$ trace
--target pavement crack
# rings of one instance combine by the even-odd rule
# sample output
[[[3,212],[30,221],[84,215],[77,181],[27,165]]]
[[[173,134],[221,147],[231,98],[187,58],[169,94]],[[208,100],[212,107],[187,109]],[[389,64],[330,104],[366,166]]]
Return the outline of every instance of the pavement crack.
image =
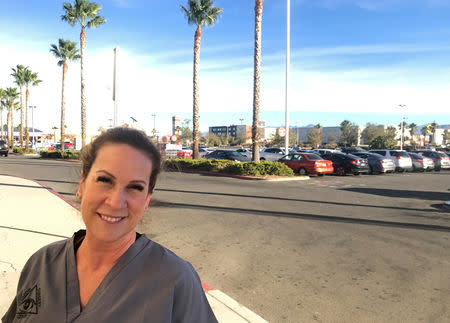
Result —
[[[2,263],[9,264],[12,269],[17,272],[17,270],[12,263],[3,261],[0,261],[0,263]]]

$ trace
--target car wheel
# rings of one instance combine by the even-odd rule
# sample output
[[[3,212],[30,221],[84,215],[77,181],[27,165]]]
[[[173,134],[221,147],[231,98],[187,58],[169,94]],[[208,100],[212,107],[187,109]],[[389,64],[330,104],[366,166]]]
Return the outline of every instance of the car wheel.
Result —
[[[259,161],[264,160],[266,159],[263,157],[259,159],[261,160]]]
[[[302,176],[307,175],[307,172],[305,168],[300,168],[298,171],[299,175],[304,175]]]
[[[361,174],[359,172],[355,172],[354,174],[355,176],[359,176]]]
[[[319,173],[318,172],[317,176],[321,177],[325,175],[323,173]]]
[[[344,176],[346,175],[344,167],[340,166],[337,166],[335,172],[336,174],[340,176]]]

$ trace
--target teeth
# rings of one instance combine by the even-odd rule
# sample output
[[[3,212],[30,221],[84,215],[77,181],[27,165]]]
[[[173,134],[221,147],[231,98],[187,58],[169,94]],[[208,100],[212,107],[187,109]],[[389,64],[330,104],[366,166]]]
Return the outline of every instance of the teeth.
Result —
[[[117,217],[110,217],[102,215],[100,215],[101,218],[106,221],[111,222],[117,222],[121,220],[123,218]]]

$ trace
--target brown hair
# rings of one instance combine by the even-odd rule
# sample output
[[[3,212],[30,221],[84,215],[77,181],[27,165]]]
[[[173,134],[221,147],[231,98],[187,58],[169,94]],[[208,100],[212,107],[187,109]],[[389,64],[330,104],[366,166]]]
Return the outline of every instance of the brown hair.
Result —
[[[81,176],[83,180],[87,177],[96,158],[99,150],[108,143],[117,144],[126,144],[146,154],[152,160],[152,169],[149,181],[149,193],[153,192],[156,182],[156,180],[161,168],[161,157],[159,152],[153,143],[148,138],[144,132],[135,129],[122,127],[115,127],[104,132],[89,144],[83,148],[81,152],[82,170]]]

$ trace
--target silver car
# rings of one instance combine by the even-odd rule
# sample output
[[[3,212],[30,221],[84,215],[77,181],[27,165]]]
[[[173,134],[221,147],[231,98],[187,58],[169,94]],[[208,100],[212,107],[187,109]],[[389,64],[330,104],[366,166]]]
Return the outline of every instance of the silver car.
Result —
[[[370,150],[370,152],[379,154],[388,158],[392,159],[394,162],[396,167],[396,171],[401,172],[408,171],[412,171],[413,169],[412,159],[411,158],[406,151],[399,150],[381,149],[372,149],[374,150]]]

